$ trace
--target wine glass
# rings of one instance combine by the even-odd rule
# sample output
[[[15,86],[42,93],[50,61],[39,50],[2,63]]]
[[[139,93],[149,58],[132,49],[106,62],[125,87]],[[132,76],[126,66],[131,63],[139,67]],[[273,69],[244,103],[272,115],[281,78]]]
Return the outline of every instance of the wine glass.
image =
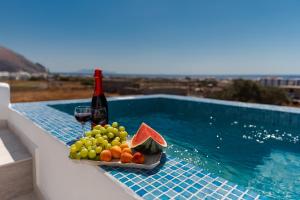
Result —
[[[91,119],[91,107],[87,106],[77,106],[74,111],[74,115],[77,121],[81,123],[82,127],[83,135],[84,138],[85,130],[84,132],[84,127],[85,123]]]

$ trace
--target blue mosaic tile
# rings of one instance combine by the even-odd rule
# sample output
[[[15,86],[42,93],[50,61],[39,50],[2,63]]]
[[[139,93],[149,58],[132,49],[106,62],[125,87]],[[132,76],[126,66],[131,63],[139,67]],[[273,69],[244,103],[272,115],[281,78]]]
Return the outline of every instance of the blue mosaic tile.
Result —
[[[179,195],[175,197],[175,200],[186,200],[186,197],[182,195]]]
[[[222,183],[218,181],[217,182],[216,180],[212,182],[213,184],[217,186],[221,186]]]
[[[155,196],[158,196],[162,194],[163,193],[159,190],[157,189],[153,191],[152,190],[152,194]]]
[[[236,199],[240,198],[235,195],[230,193],[230,194],[227,195],[228,198],[234,200],[238,200]]]
[[[196,193],[196,195],[194,195],[200,199],[204,198],[206,195],[206,194],[200,191],[201,192]]]
[[[148,192],[146,190],[142,189],[141,189],[137,191],[137,194],[141,196],[143,196]]]
[[[187,190],[192,193],[198,192],[197,191],[197,189],[193,187],[189,187]]]
[[[134,186],[130,187],[132,190],[136,191],[140,189],[140,186],[138,185],[132,185]]]
[[[149,193],[143,197],[145,200],[151,200],[155,199],[155,196],[153,194]]]
[[[236,194],[234,195],[238,196],[242,195],[243,192],[237,189],[234,189],[234,191],[233,189],[231,193]]]
[[[223,195],[221,195],[217,193],[213,193],[211,196],[217,199],[222,199]]]
[[[170,180],[174,178],[174,176],[168,175],[164,177],[169,180]]]
[[[248,200],[254,200],[255,198],[247,194],[246,193],[243,197],[242,195],[243,199]]]
[[[131,181],[127,181],[129,182],[126,182],[126,185],[130,187],[131,186],[135,183]]]
[[[189,185],[184,182],[182,182],[178,185],[182,187],[183,188],[185,188]]]
[[[170,197],[165,194],[164,194],[160,196],[159,199],[164,200],[172,199]]]
[[[184,197],[188,198],[192,196],[192,194],[191,193],[187,191],[183,191],[182,194]]]
[[[173,197],[177,195],[178,193],[177,194],[174,190],[170,189],[164,194],[166,194],[170,197]]]
[[[158,188],[161,192],[166,192],[168,189],[168,187],[164,186],[162,186]]]
[[[174,187],[173,190],[174,190],[178,193],[182,192],[183,190],[184,189],[178,186]]]
[[[191,179],[188,179],[184,181],[186,182],[184,183],[188,183],[186,184],[190,185],[194,183]]]
[[[156,188],[151,185],[149,185],[144,188],[149,192],[150,192]]]

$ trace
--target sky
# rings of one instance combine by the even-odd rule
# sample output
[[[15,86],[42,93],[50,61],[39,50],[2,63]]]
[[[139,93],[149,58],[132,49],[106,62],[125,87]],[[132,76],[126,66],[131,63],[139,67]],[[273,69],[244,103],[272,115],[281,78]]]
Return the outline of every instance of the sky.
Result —
[[[296,0],[58,0],[25,0],[0,0],[0,44],[22,54],[33,61],[41,63],[54,72],[64,72],[101,67],[106,71],[122,73],[165,74],[300,74],[300,1]]]

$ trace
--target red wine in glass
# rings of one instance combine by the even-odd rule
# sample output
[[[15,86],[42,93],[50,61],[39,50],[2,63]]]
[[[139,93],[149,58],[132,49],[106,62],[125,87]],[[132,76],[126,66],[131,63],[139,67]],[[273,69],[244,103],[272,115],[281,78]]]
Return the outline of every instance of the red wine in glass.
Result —
[[[91,119],[91,114],[89,113],[77,113],[75,116],[75,117],[77,121],[84,124],[85,123]]]
[[[91,120],[91,108],[88,106],[80,106],[76,107],[74,111],[74,115],[76,120],[81,123],[83,132],[83,137],[84,135],[84,126],[87,121]]]

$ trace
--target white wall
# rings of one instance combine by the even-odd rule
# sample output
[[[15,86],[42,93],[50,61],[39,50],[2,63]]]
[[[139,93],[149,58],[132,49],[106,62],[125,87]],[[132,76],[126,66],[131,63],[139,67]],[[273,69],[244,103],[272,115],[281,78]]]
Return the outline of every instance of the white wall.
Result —
[[[131,191],[114,180],[105,173],[105,171],[96,166],[92,166],[75,163],[68,158],[69,149],[65,145],[47,133],[31,121],[9,107],[10,98],[9,85],[0,83],[0,120],[6,120],[10,129],[17,134],[34,158],[34,181],[35,191],[46,200],[83,200],[97,199],[116,200],[130,200],[140,198]]]
[[[125,191],[124,187],[123,187],[107,176],[103,170],[98,167],[75,163],[68,159],[69,150],[65,145],[48,134],[39,127],[33,124],[30,120],[26,119],[18,113],[12,110],[10,110],[8,125],[22,140],[34,157],[35,162],[36,182],[36,189],[43,195],[46,200],[61,200],[65,199],[80,200],[99,199],[128,200],[138,198],[130,191]]]
[[[1,83],[0,81],[0,120],[6,120],[8,115],[8,109],[10,102],[10,88],[8,84],[6,83]]]

